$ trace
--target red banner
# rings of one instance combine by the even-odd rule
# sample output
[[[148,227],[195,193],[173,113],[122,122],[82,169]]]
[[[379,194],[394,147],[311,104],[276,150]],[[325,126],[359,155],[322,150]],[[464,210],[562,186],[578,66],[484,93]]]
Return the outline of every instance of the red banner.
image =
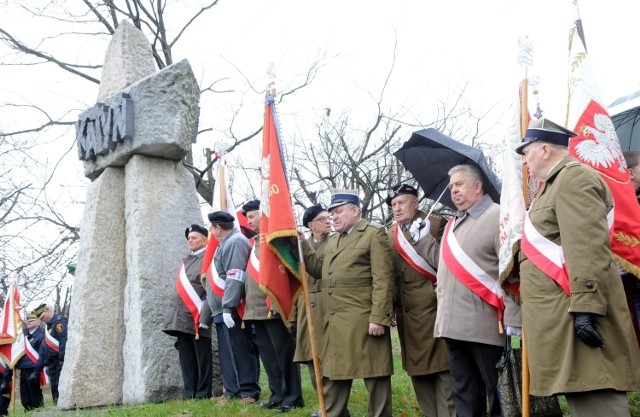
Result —
[[[296,223],[294,218],[286,172],[280,140],[278,120],[272,93],[267,91],[263,136],[261,179],[262,187],[259,250],[260,267],[259,282],[260,286],[275,304],[286,322],[290,321],[295,300],[301,288],[299,277],[299,262],[292,250],[292,241],[297,239]]]
[[[597,170],[610,188],[615,203],[613,232],[611,240],[611,247],[617,262],[627,271],[640,277],[640,210],[614,126],[608,113],[603,107],[599,89],[583,44],[574,27],[571,33],[569,65],[571,69],[569,80],[570,91],[567,126],[579,135],[570,140],[570,153],[582,162]]]

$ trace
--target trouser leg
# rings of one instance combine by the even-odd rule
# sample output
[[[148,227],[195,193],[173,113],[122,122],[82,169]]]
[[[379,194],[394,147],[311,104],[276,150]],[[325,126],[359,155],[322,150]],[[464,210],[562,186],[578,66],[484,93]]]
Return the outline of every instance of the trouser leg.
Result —
[[[392,400],[391,379],[390,375],[385,377],[371,378],[365,378],[364,381],[366,387],[369,393],[369,405],[367,413],[367,417],[392,417]]]
[[[626,393],[612,390],[599,390],[577,393],[565,394],[565,395],[572,417],[599,417],[603,416],[612,417],[630,417],[630,410]]]

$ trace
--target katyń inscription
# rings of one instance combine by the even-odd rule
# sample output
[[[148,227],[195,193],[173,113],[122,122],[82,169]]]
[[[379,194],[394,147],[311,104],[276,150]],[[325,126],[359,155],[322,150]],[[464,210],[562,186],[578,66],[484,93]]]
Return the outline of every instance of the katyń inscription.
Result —
[[[111,106],[101,103],[83,112],[76,123],[76,137],[79,160],[95,160],[97,156],[105,155],[115,148],[118,143],[132,139],[134,134],[133,111],[133,101],[127,93],[122,93],[118,104]]]

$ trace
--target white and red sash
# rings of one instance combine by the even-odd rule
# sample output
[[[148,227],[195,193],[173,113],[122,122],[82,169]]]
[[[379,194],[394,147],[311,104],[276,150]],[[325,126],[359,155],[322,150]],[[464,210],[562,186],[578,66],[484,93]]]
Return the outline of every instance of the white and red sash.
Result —
[[[526,256],[535,266],[552,279],[563,289],[568,296],[571,296],[568,272],[563,253],[562,247],[553,242],[545,237],[536,230],[531,221],[528,212],[524,222],[524,227],[521,244],[521,249]],[[613,231],[614,211],[612,210],[607,214],[607,218],[610,235]]]
[[[499,280],[493,278],[471,259],[462,249],[453,232],[454,216],[447,224],[442,242],[442,250],[443,260],[447,268],[470,290],[489,304],[497,308],[498,312],[498,320],[502,319],[505,307],[504,302],[504,293],[500,285]]]
[[[256,240],[252,238],[251,243],[251,255],[247,267],[247,272],[251,278],[259,285],[260,281],[259,280],[259,276],[260,266],[259,259],[256,253],[255,248]],[[269,310],[271,306],[270,297],[266,297],[266,303]]]
[[[45,331],[45,342],[47,346],[47,347],[56,352],[59,353],[60,350],[59,345],[59,341],[51,334],[51,330],[47,331]]]
[[[400,256],[415,270],[419,273],[427,277],[435,284],[437,271],[417,252],[412,244],[407,240],[405,235],[399,228],[399,224],[396,223],[396,225],[393,231],[394,235],[394,240],[396,249]]]
[[[221,299],[223,299],[225,293],[224,289],[226,284],[226,280],[219,275],[212,259],[207,274],[209,282],[213,293]],[[243,318],[246,304],[244,297],[240,303],[236,310],[241,319]],[[217,253],[218,248],[216,248]]]
[[[38,353],[33,347],[29,341],[27,337],[24,338],[25,348],[25,353],[28,358],[32,361],[34,365],[37,364],[39,358],[39,354]]]
[[[199,320],[203,301],[201,300],[193,286],[189,280],[185,272],[184,263],[181,263],[176,280],[176,288],[179,296],[190,312],[193,318],[196,337],[197,339],[199,336]]]

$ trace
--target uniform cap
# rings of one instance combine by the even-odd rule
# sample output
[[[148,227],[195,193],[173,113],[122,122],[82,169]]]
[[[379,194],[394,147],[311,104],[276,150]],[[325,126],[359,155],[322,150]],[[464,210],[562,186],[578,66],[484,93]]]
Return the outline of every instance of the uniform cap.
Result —
[[[49,309],[48,305],[43,303],[33,310],[33,312],[36,316],[38,318],[42,318],[42,317],[47,310],[49,310]]]
[[[518,154],[523,155],[523,149],[528,145],[536,141],[560,145],[568,147],[570,138],[578,135],[576,133],[561,126],[545,118],[539,118],[531,121],[522,142],[515,150]]]
[[[38,319],[38,317],[35,311],[31,311],[27,313],[27,321],[33,321]]]
[[[338,189],[333,191],[334,193],[331,198],[331,202],[328,208],[329,212],[330,211],[342,205],[350,203],[355,205],[359,207],[361,202],[360,199],[355,190],[348,190]]]

